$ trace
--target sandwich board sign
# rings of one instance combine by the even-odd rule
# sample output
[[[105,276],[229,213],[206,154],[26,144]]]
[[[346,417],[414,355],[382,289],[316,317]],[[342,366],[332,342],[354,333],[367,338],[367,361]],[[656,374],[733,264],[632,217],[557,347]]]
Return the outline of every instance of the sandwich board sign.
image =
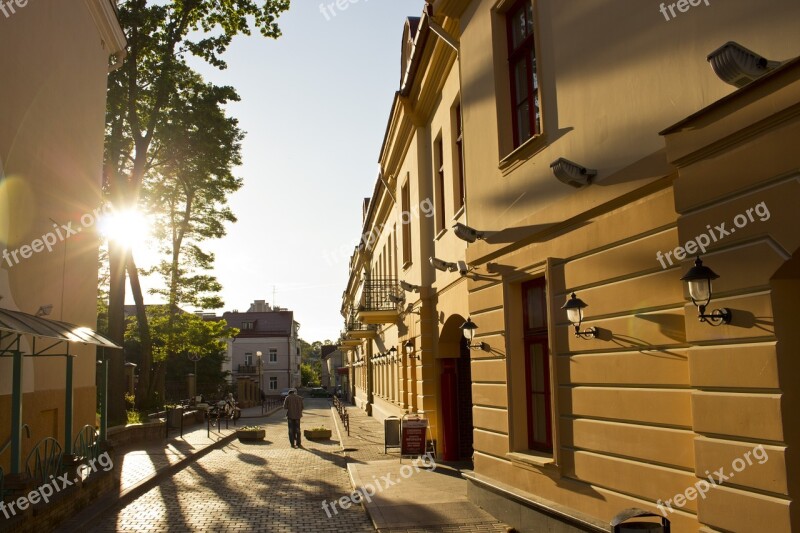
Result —
[[[401,456],[421,456],[426,454],[426,448],[428,425],[428,420],[423,418],[416,417],[412,418],[404,418],[402,422],[401,431]]]

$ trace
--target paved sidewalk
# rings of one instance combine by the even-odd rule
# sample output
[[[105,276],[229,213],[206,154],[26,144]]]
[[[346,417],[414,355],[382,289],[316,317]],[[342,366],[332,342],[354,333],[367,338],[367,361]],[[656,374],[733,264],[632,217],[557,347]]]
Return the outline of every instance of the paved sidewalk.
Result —
[[[340,533],[367,533],[375,531],[361,506],[353,506],[332,516],[326,516],[322,503],[336,500],[351,491],[340,443],[334,440],[312,442],[303,439],[303,449],[292,449],[288,440],[287,428],[283,412],[278,412],[264,421],[252,420],[247,424],[257,423],[265,428],[266,440],[249,443],[233,440],[222,447],[217,446],[207,454],[177,472],[161,478],[158,483],[123,506],[116,506],[83,530],[101,533],[132,532],[234,532],[247,531],[289,533],[301,532]],[[330,428],[330,412],[327,400],[307,400],[303,420],[303,429],[324,424]]]
[[[119,489],[91,503],[89,507],[62,524],[56,531],[73,532],[95,521],[111,508],[121,505],[143,493],[162,479],[178,472],[192,461],[196,460],[212,450],[221,447],[235,439],[236,428],[248,425],[256,425],[265,421],[271,413],[267,412],[262,416],[261,406],[241,410],[243,414],[235,426],[232,420],[227,425],[224,421],[217,427],[208,428],[206,423],[192,425],[184,428],[183,436],[177,431],[171,429],[169,439],[139,443],[115,449],[113,453],[115,464],[115,474],[119,480]],[[272,413],[283,409],[277,407]]]
[[[388,454],[384,454],[384,425],[356,407],[346,404],[350,422],[349,438],[335,409],[331,407],[331,416],[340,434],[352,487],[366,494],[375,494],[362,503],[376,530],[382,533],[417,533],[506,532],[509,527],[469,501],[466,495],[467,481],[461,477],[459,467],[464,464],[436,464],[435,462],[405,459],[401,463],[398,449],[389,449]]]

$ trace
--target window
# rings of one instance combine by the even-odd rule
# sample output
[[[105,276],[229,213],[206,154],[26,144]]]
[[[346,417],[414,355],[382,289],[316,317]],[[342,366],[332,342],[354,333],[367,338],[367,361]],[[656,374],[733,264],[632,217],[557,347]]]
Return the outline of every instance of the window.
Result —
[[[520,0],[509,11],[507,15],[507,31],[509,56],[508,61],[510,74],[511,96],[511,101],[513,113],[514,147],[516,148],[535,135],[541,133],[540,120],[539,86],[537,75],[537,66],[534,39],[533,5],[531,0]]]
[[[436,197],[436,211],[435,216],[437,233],[441,232],[445,230],[445,173],[444,164],[443,141],[440,133],[434,144],[434,160],[435,174],[434,193]]]
[[[241,326],[241,330],[245,331],[246,330],[253,330],[254,328],[254,322],[252,321],[244,321]]]
[[[273,376],[269,378],[269,390],[277,390],[278,388],[278,378]]]
[[[530,449],[552,453],[552,430],[550,372],[547,329],[546,286],[544,278],[540,278],[522,285],[526,381],[528,436],[528,445]]]
[[[455,117],[454,150],[456,160],[454,182],[454,211],[457,212],[465,205],[465,187],[464,164],[464,150],[463,135],[462,112],[461,104],[457,103],[454,112]]]
[[[410,216],[408,213],[410,213],[410,189],[408,179],[401,189],[402,225],[403,251],[403,265],[406,266],[412,263],[411,235]]]
[[[277,363],[278,357],[277,353],[277,349],[273,348],[269,348],[269,362],[272,363]]]
[[[247,367],[253,366],[253,356],[252,352],[246,352],[245,355],[245,366],[249,366]]]

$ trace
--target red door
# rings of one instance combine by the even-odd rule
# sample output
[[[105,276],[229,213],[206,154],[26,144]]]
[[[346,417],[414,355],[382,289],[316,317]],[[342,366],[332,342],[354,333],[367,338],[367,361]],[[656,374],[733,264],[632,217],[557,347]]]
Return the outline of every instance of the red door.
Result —
[[[444,439],[442,450],[443,459],[446,461],[457,461],[459,457],[458,405],[458,377],[457,372],[456,359],[441,359],[442,370],[441,377],[441,396]]]

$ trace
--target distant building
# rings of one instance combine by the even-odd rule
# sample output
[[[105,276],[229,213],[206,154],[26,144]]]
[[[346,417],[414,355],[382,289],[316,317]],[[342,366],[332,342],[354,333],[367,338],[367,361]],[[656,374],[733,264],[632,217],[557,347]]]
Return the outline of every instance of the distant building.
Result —
[[[300,351],[298,341],[299,323],[294,320],[293,311],[277,307],[273,308],[263,300],[256,300],[246,312],[233,311],[224,313],[221,318],[225,320],[229,326],[239,329],[240,333],[234,338],[228,340],[228,370],[230,370],[232,383],[245,379],[255,380],[259,388],[267,395],[278,394],[281,389],[300,386]],[[258,355],[260,351],[262,360],[261,371],[259,375]]]

